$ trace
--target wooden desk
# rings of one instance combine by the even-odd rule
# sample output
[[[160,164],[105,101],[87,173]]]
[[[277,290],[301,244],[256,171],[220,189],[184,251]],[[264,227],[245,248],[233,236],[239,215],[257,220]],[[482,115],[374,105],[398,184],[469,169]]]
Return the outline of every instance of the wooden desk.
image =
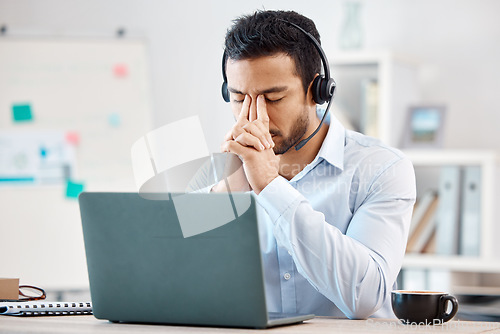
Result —
[[[429,333],[444,332],[475,333],[500,333],[500,323],[494,322],[451,321],[442,325],[430,326],[408,326],[400,324],[398,320],[379,319],[357,320],[337,319],[325,317],[318,317],[300,324],[275,328],[268,330],[257,330],[226,328],[195,327],[159,325],[125,324],[116,324],[96,319],[92,316],[58,316],[36,317],[24,317],[0,316],[0,333],[88,333],[118,333],[123,334],[136,333],[239,333],[257,332],[262,333],[270,332],[277,333],[366,333],[375,332],[380,333],[415,332]]]

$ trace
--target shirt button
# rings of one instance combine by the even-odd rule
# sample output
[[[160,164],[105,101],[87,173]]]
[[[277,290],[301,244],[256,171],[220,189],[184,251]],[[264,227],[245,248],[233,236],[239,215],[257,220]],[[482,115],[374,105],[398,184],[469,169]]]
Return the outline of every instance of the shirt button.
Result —
[[[292,255],[292,254],[289,250],[288,253],[291,257]]]
[[[291,276],[287,271],[284,275],[284,279],[287,280],[288,280],[292,277]]]

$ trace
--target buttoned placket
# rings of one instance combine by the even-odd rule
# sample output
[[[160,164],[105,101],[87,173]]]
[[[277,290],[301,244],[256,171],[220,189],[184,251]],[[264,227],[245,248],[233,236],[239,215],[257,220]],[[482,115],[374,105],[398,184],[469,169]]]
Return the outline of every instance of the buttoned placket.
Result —
[[[278,246],[277,248],[280,277],[281,298],[282,312],[285,313],[289,313],[293,314],[298,312],[297,310],[296,281],[295,279],[297,274],[296,269],[291,252],[284,248]],[[302,171],[289,181],[289,184],[296,189],[299,187],[299,184],[304,177],[308,173],[318,165],[323,159],[315,159],[312,163],[305,167]]]
[[[296,276],[292,257],[288,251],[284,248],[278,247],[279,270],[280,274],[281,300],[282,298],[282,313],[297,313],[296,287],[295,286],[295,276]]]

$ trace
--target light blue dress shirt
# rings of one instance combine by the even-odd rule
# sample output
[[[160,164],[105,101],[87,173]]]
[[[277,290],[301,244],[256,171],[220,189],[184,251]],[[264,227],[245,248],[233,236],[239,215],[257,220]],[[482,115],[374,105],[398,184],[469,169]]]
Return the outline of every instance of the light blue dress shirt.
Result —
[[[259,218],[268,310],[273,312],[300,313],[356,318],[378,317],[393,318],[390,296],[403,261],[413,206],[416,196],[414,171],[411,162],[399,151],[383,144],[378,140],[346,129],[334,117],[317,157],[290,181],[280,176],[275,179],[256,197],[259,208]]]

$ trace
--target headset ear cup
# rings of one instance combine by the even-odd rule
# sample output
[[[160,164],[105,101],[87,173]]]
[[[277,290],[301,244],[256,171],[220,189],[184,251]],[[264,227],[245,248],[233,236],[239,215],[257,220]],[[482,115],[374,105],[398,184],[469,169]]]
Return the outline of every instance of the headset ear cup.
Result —
[[[334,80],[330,78],[329,80],[323,80],[324,86],[321,90],[322,96],[322,98],[325,102],[330,100],[333,97],[336,85]]]
[[[227,83],[225,80],[222,85],[221,91],[222,95],[223,98],[225,102],[230,102],[230,95],[227,87]]]
[[[320,83],[319,92],[320,96],[319,97],[321,101],[317,103],[320,104],[327,102],[325,101],[330,101],[334,94],[335,89],[336,85],[335,81],[332,79],[327,80],[323,78]]]
[[[328,82],[327,88],[328,96],[328,100],[332,99],[333,98],[335,94],[336,84],[335,80],[332,78],[330,78]]]
[[[311,88],[313,99],[317,104],[321,104],[324,103],[324,100],[322,100],[321,95],[321,88],[324,77],[322,75],[318,75],[313,81]]]
[[[333,95],[335,87],[335,83],[333,79],[330,78],[329,80],[323,79],[321,82],[321,86],[320,91],[322,103],[323,103],[330,100]]]

